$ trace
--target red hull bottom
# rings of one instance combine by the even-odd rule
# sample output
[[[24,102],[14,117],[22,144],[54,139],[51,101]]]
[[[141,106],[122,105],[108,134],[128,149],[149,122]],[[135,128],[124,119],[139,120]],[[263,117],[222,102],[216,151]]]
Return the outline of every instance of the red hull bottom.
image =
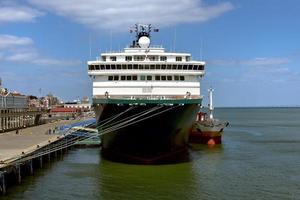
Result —
[[[128,154],[123,153],[119,151],[115,151],[108,149],[103,149],[102,148],[101,153],[103,157],[113,161],[126,163],[137,164],[153,165],[158,164],[167,164],[174,163],[185,162],[189,161],[189,154],[188,149],[187,147],[183,147],[174,151],[162,154],[155,157],[146,158],[142,157],[135,156]]]
[[[218,134],[215,133],[217,132],[208,132],[204,133],[198,132],[191,132],[189,136],[189,141],[190,143],[203,144],[213,145],[216,144],[221,144],[222,142],[222,138],[220,133]]]

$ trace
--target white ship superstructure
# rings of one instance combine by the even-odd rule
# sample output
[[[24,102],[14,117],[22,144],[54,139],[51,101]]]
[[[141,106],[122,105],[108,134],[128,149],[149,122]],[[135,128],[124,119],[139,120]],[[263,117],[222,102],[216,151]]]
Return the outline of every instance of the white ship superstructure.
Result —
[[[193,98],[197,99],[201,98],[200,91],[200,80],[204,73],[204,67],[205,63],[201,61],[192,61],[190,53],[180,53],[166,52],[164,48],[160,47],[150,46],[149,35],[140,37],[137,44],[123,50],[123,52],[113,53],[102,53],[99,59],[88,62],[89,71],[88,72],[93,82],[93,97],[97,98],[128,99],[142,98],[153,99],[170,99]]]

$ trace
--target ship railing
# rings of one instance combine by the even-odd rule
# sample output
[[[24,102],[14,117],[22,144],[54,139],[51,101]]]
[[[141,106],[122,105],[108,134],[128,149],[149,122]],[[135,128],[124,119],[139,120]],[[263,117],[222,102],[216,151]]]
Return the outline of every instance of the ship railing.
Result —
[[[192,95],[188,94],[190,95],[178,95],[174,96],[156,95],[133,95],[129,96],[111,95],[110,94],[109,99],[116,99],[133,100],[168,100],[185,99],[201,99],[204,97],[202,96],[196,95]],[[95,95],[94,98],[99,99],[107,99],[107,96],[103,95]]]
[[[151,45],[147,48],[161,49],[163,48],[163,45]],[[129,45],[127,45],[126,48],[140,48],[138,47],[132,47]]]

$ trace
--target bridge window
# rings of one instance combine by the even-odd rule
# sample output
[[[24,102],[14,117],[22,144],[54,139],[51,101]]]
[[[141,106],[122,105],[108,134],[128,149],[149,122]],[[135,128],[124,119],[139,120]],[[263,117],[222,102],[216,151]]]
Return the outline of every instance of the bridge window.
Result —
[[[189,65],[188,68],[190,70],[194,69],[193,68],[193,65]]]
[[[138,69],[138,65],[136,64],[134,64],[133,67],[133,69]]]
[[[193,70],[197,70],[198,66],[199,65],[194,65],[193,68]]]
[[[132,56],[125,56],[125,61],[132,61]]]
[[[106,61],[106,56],[102,56],[101,59],[102,57],[102,61]]]
[[[131,81],[132,79],[132,77],[130,76],[126,76],[126,80]]]
[[[112,61],[116,61],[117,60],[116,56],[111,56],[110,59]]]
[[[167,76],[167,80],[170,81],[172,81],[172,76]]]
[[[174,76],[174,80],[177,81],[179,81],[179,76]]]
[[[113,76],[108,76],[108,80],[111,81],[113,80]]]
[[[115,75],[114,78],[115,81],[118,81],[119,80],[119,76]]]
[[[147,76],[147,80],[150,81],[152,80],[152,76]]]
[[[155,69],[155,65],[150,65],[150,69],[153,70]]]
[[[143,69],[142,70],[144,69],[144,65],[139,65],[139,69]]]
[[[165,56],[160,56],[160,61],[167,61],[167,57]]]
[[[156,75],[158,76],[155,76],[155,80],[158,81],[160,80],[160,76]]]
[[[176,57],[176,61],[182,61],[182,57]]]
[[[187,68],[187,65],[184,65],[183,68],[183,70],[187,70],[188,66]]]
[[[105,65],[105,69],[108,70],[110,69],[110,65]]]
[[[151,61],[157,61],[158,60],[158,56],[148,56],[148,59]]]
[[[144,81],[145,80],[145,76],[143,75],[141,75],[140,78],[140,80]]]
[[[137,79],[137,75],[133,75],[132,78],[132,80],[136,81]]]
[[[166,69],[166,65],[161,65],[161,69],[165,70]]]
[[[178,65],[178,69],[177,67],[178,70],[182,70],[182,65]]]
[[[123,81],[126,80],[126,76],[121,76],[121,80]]]
[[[126,64],[122,64],[122,69],[127,69],[127,65]]]
[[[185,79],[185,77],[184,76],[180,76],[180,81],[184,81]]]
[[[190,61],[191,59],[191,57],[190,56],[186,56],[186,61]]]
[[[118,70],[121,69],[121,65],[117,65],[117,68]]]
[[[167,65],[167,69],[170,70],[172,66],[171,65]]]
[[[92,65],[90,65],[88,66],[89,70],[94,70],[94,66]]]
[[[161,76],[161,80],[164,81],[166,81],[166,76]]]
[[[161,69],[161,66],[160,65],[156,65],[156,69],[159,70]]]
[[[132,69],[132,65],[130,63],[128,66],[128,69]]]
[[[177,69],[177,65],[172,65],[172,69],[175,70]]]
[[[198,70],[204,70],[204,65],[199,65]]]
[[[149,65],[145,65],[145,69],[148,69],[149,71],[150,66]]]
[[[111,65],[111,69],[114,70],[116,69],[116,65],[112,64],[114,65]]]
[[[145,56],[134,56],[134,60],[137,61],[144,61],[145,60]]]
[[[100,65],[100,69],[103,70],[105,69],[105,65]]]

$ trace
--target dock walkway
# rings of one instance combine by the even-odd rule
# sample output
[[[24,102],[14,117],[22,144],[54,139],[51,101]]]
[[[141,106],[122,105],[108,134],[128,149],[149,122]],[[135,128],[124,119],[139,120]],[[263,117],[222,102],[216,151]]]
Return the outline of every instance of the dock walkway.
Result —
[[[21,156],[37,149],[37,146],[42,147],[46,145],[50,142],[54,142],[59,139],[58,137],[59,135],[57,129],[54,133],[55,128],[61,126],[75,123],[84,120],[82,119],[75,120],[62,120],[60,121],[22,129],[19,130],[17,135],[16,131],[12,131],[0,134],[0,169],[9,160]],[[51,129],[51,134],[49,134],[49,129]]]

